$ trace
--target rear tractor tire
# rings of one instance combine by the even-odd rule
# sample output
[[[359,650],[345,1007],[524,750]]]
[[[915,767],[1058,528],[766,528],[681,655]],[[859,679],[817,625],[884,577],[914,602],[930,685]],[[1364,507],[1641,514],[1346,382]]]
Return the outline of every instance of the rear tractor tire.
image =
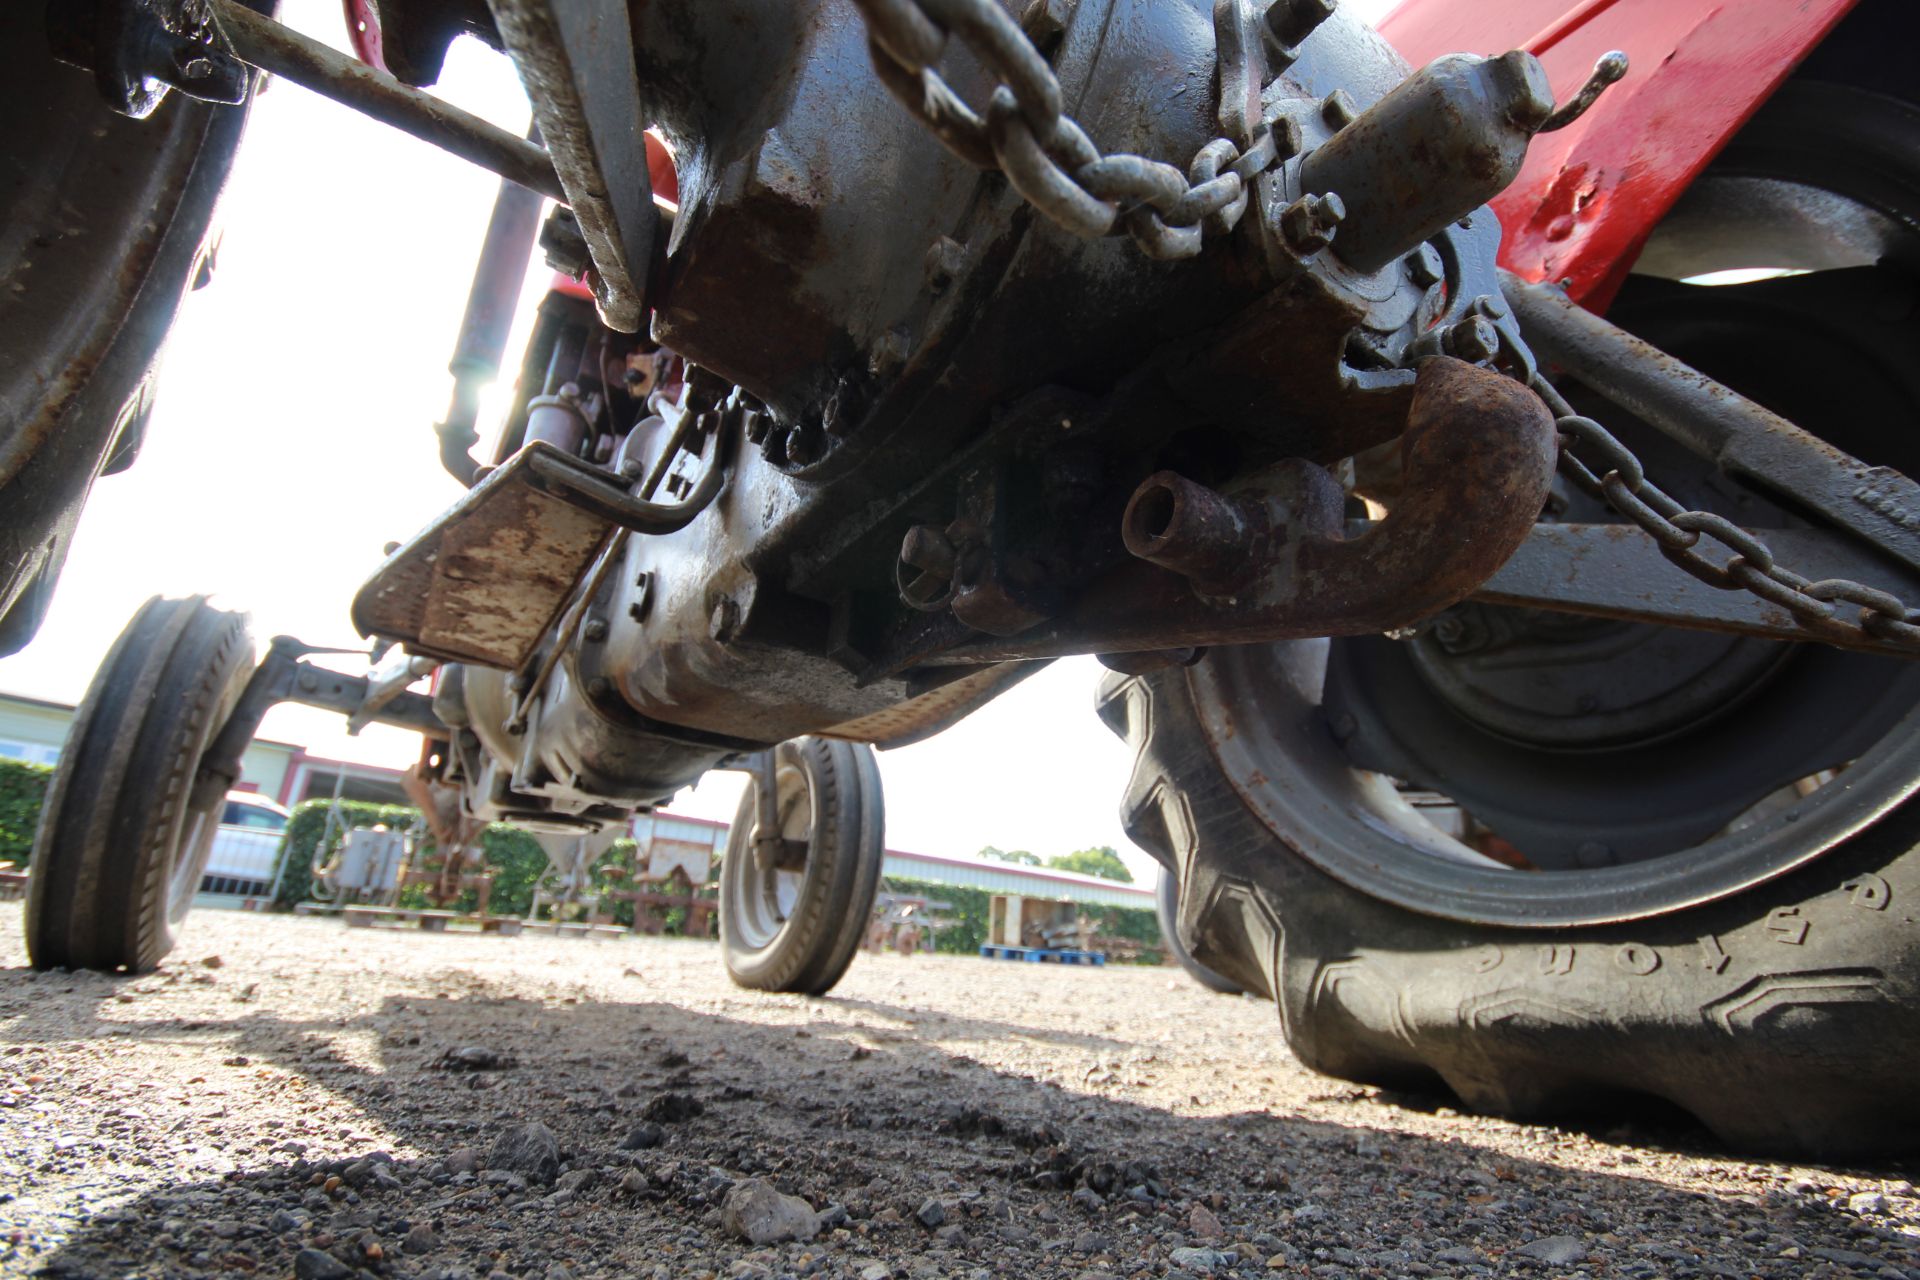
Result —
[[[1217,993],[1228,995],[1242,994],[1242,987],[1196,960],[1179,936],[1179,880],[1163,866],[1160,870],[1156,891],[1156,915],[1163,941],[1174,959],[1186,973],[1202,986]]]

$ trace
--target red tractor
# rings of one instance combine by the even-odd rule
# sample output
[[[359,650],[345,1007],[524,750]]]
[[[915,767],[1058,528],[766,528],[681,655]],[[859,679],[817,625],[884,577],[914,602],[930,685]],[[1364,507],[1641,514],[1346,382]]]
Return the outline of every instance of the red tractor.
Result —
[[[1904,1060],[1920,1046],[1920,735],[1920,486],[1920,113],[1909,68],[1920,12],[1902,0],[1408,0],[1378,32],[1328,0],[349,0],[359,60],[333,53],[239,0],[60,0],[0,15],[9,88],[0,337],[1,633],[12,648],[32,634],[90,481],[138,452],[152,358],[198,257],[259,71],[301,82],[497,170],[507,180],[480,261],[440,455],[470,492],[372,572],[351,616],[400,665],[367,679],[319,669],[286,637],[257,662],[245,619],[188,599],[148,604],[112,650],[80,712],[41,824],[27,918],[34,964],[149,968],[170,946],[243,745],[273,702],[290,699],[421,732],[415,790],[444,852],[495,820],[555,833],[605,830],[717,768],[754,774],[725,862],[722,915],[729,971],[748,987],[820,992],[835,983],[860,939],[879,867],[883,807],[870,751],[937,733],[1058,655],[1096,653],[1110,669],[1098,711],[1138,752],[1124,821],[1171,875],[1178,941],[1224,982],[1274,998],[1291,1047],[1316,1069],[1362,1082],[1442,1082],[1472,1106],[1531,1116],[1619,1091],[1669,1098],[1736,1144],[1830,1155],[1911,1149],[1920,1121]],[[537,137],[507,136],[422,92],[461,33],[511,56],[532,100]],[[543,301],[496,451],[475,460],[474,385],[500,363],[506,310],[535,238],[574,286]]]

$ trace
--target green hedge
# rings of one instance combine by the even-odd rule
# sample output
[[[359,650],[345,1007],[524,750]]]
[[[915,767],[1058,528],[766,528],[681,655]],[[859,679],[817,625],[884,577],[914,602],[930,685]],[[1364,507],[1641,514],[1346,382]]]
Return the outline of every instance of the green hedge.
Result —
[[[950,909],[937,913],[937,918],[955,922],[933,932],[933,948],[939,952],[975,955],[987,940],[992,893],[981,889],[888,877],[883,884],[883,891],[952,904]],[[1087,913],[1095,918],[1097,934],[1120,937],[1141,943],[1145,949],[1139,959],[1142,964],[1162,964],[1162,941],[1155,910],[1148,908],[1087,907]]]
[[[24,864],[28,861],[41,808],[52,771],[51,767],[9,759],[0,759],[0,860]]]

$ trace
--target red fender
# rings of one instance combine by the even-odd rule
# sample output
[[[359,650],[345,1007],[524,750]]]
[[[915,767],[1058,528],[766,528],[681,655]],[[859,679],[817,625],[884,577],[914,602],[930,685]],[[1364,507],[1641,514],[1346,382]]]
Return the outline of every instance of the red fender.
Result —
[[[1560,102],[1574,94],[1601,55],[1616,48],[1629,54],[1630,71],[1574,126],[1535,139],[1518,180],[1492,204],[1504,229],[1500,263],[1528,280],[1565,280],[1573,299],[1597,311],[1608,306],[1652,229],[1709,161],[1858,0],[1410,0],[1406,0],[1379,25],[1382,33],[1416,67],[1452,51],[1495,54],[1519,47],[1541,57]]]

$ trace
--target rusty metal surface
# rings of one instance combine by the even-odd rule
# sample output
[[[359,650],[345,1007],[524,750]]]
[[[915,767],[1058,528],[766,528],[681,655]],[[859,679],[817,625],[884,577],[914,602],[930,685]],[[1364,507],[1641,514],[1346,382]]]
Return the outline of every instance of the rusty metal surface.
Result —
[[[1294,637],[1363,634],[1393,630],[1461,601],[1493,575],[1529,534],[1549,489],[1557,450],[1552,418],[1536,396],[1506,377],[1447,357],[1423,361],[1403,444],[1405,486],[1389,515],[1357,537],[1346,537],[1343,489],[1312,463],[1287,462],[1235,498],[1267,502],[1278,535],[1252,584],[1230,597],[1211,597],[1178,574],[1145,562],[1121,567],[1093,585],[1059,620],[1012,639],[961,643],[939,659],[967,661],[1253,643]]]
[[[355,596],[350,616],[360,633],[396,639],[418,654],[508,669],[520,669],[554,621],[609,530],[608,520],[528,484],[525,452],[489,476],[431,526],[397,550]]]
[[[645,328],[647,292],[659,222],[640,131],[648,117],[640,102],[631,29],[625,4],[594,0],[489,0],[505,48],[515,61],[560,182],[592,259],[591,286],[604,323],[618,332],[633,333]]]
[[[1513,556],[1470,598],[1483,603],[1521,606],[1646,622],[1674,624],[1786,640],[1818,639],[1840,647],[1916,658],[1911,647],[1882,640],[1855,627],[1811,632],[1787,610],[1745,592],[1716,589],[1672,565],[1649,534],[1629,525],[1537,525]],[[1848,578],[1910,598],[1920,594],[1920,575],[1871,559],[1841,534],[1820,529],[1768,529],[1765,540],[1779,556],[1812,578]]]
[[[1142,482],[1130,499],[1122,519],[1123,543],[1132,555],[1188,578],[1198,590],[1215,595],[1230,594],[1235,587],[1258,576],[1264,560],[1272,553],[1270,537],[1275,533],[1265,503],[1231,499],[1171,471],[1161,471]]]
[[[816,736],[868,743],[883,749],[908,745],[925,740],[954,725],[964,717],[1043,668],[1044,662],[1004,663],[983,668],[879,712],[819,730]]]
[[[216,22],[237,58],[294,82],[479,165],[557,201],[568,201],[548,154],[539,147],[449,103],[404,84],[397,79],[230,0],[209,0]]]

